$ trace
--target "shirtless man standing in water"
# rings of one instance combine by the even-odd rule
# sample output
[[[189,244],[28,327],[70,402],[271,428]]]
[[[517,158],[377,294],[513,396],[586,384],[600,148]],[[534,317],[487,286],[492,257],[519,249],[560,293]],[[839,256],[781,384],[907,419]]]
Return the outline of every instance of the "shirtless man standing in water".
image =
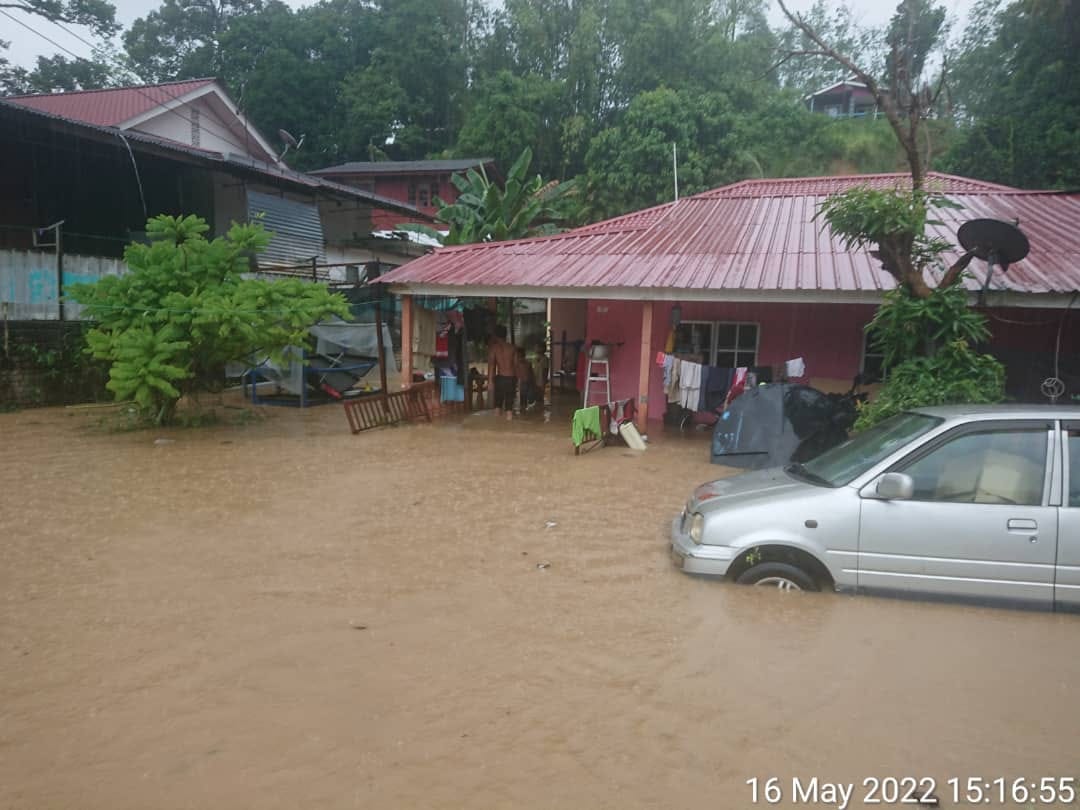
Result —
[[[493,392],[494,404],[497,414],[502,414],[504,410],[508,421],[512,419],[517,384],[516,371],[516,351],[514,345],[506,341],[507,329],[502,325],[496,325],[489,349],[488,360],[488,377],[489,391]]]

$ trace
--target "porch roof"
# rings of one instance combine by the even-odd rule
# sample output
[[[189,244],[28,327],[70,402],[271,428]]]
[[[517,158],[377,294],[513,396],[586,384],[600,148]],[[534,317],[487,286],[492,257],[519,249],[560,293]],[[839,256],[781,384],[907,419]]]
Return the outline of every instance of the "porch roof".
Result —
[[[898,187],[911,179],[903,173],[836,177],[748,180],[553,236],[442,248],[397,269],[383,278],[400,292],[452,295],[497,295],[514,297],[741,300],[875,302],[895,283],[866,250],[847,251],[814,217],[821,202],[831,194],[862,184],[880,188]],[[1063,306],[1072,292],[1080,290],[1080,193],[1029,191],[932,172],[926,185],[945,194],[964,208],[936,211],[940,224],[930,230],[955,244],[955,231],[966,220],[983,217],[1019,221],[1031,243],[1030,255],[1003,274],[997,272],[991,286],[993,303],[1035,306]],[[980,282],[969,278],[968,287],[975,291]],[[934,283],[940,272],[927,271]],[[980,278],[985,266],[973,266]]]

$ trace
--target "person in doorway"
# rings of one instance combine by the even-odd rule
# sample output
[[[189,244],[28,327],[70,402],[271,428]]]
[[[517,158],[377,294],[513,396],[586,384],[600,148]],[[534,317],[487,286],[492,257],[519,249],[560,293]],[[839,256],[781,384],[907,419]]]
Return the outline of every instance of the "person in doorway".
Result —
[[[508,330],[502,325],[496,325],[489,347],[488,358],[488,369],[489,391],[493,392],[493,407],[500,416],[504,411],[508,420],[512,419],[517,385],[516,367],[517,363],[517,355],[514,345],[506,340]]]

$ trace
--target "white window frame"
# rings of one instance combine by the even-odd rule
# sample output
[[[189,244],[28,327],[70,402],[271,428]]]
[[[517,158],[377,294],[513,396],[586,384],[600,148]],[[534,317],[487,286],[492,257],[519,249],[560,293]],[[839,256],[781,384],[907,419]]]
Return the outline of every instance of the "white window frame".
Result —
[[[717,357],[720,352],[730,352],[734,354],[745,353],[752,351],[754,361],[747,367],[758,366],[758,359],[761,331],[759,322],[723,321],[717,321],[694,319],[682,320],[680,325],[686,325],[695,324],[709,326],[708,355],[709,361],[708,365],[717,366]],[[755,341],[752,349],[738,347],[740,330],[745,327],[753,327],[755,331]],[[736,326],[734,345],[721,347],[719,343],[719,331],[722,326]]]

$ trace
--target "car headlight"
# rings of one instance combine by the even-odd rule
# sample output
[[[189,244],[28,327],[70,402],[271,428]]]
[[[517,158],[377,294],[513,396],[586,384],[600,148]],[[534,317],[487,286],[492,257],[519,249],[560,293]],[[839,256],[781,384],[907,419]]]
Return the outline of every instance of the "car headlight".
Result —
[[[692,516],[689,534],[692,541],[697,544],[701,543],[704,521],[704,517],[699,513],[694,513]]]

